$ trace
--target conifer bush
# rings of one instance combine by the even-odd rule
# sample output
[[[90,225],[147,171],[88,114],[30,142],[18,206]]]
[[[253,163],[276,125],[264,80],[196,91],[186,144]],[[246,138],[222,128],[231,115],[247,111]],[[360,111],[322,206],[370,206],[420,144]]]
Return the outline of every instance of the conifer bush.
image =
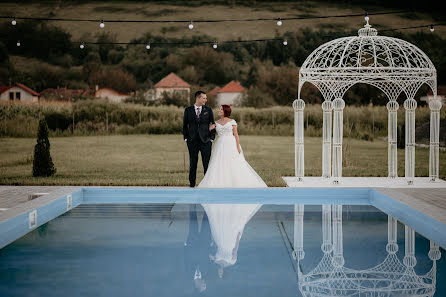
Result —
[[[48,137],[48,127],[46,122],[43,117],[39,122],[38,133],[37,138],[37,142],[34,149],[33,172],[33,177],[44,176],[49,176],[53,175],[56,171],[50,153],[50,145]]]

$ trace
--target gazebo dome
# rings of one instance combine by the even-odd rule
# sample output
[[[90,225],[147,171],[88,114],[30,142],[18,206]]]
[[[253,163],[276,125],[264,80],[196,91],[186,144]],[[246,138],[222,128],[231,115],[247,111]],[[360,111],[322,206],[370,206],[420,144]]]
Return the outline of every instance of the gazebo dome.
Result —
[[[433,64],[426,54],[416,46],[406,41],[396,38],[378,35],[378,31],[370,26],[368,20],[366,25],[358,31],[358,36],[353,36],[335,39],[320,46],[307,57],[300,70],[300,87],[307,81],[312,83],[318,87],[326,100],[332,100],[334,95],[339,99],[354,83],[368,83],[381,89],[392,101],[403,91],[410,97],[415,93],[422,84],[427,83],[435,94],[436,70]],[[321,79],[329,83],[325,86],[321,84]]]

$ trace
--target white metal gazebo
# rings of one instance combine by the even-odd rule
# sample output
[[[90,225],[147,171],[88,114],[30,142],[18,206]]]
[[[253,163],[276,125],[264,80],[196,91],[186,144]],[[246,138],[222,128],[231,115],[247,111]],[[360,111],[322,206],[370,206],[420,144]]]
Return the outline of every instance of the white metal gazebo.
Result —
[[[434,65],[424,52],[414,45],[398,38],[379,36],[377,30],[370,26],[368,17],[366,17],[366,25],[358,31],[358,36],[345,37],[333,40],[320,46],[309,55],[303,64],[299,72],[298,98],[293,103],[295,114],[295,174],[299,181],[304,178],[304,119],[303,114],[306,103],[300,97],[302,86],[308,81],[318,88],[325,100],[322,104],[323,118],[322,176],[328,178],[332,177],[335,184],[342,175],[342,152],[344,95],[349,88],[358,83],[363,83],[372,85],[382,90],[389,100],[387,105],[388,113],[388,178],[397,178],[397,111],[399,107],[396,99],[402,94],[407,98],[404,102],[405,114],[405,174],[408,184],[413,184],[415,172],[415,110],[418,104],[414,98],[417,91],[423,84],[427,84],[433,91],[434,99],[429,102],[430,114],[430,146],[429,175],[431,182],[439,177],[439,134],[441,101],[437,99],[437,77]]]

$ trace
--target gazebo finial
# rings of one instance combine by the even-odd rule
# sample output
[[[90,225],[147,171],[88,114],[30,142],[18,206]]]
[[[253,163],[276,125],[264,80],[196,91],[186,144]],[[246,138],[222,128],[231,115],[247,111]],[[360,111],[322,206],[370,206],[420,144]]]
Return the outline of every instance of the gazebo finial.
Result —
[[[376,29],[372,27],[369,23],[369,17],[366,13],[365,19],[366,23],[364,26],[364,28],[359,29],[358,32],[358,36],[362,37],[367,36],[377,36],[378,33]]]

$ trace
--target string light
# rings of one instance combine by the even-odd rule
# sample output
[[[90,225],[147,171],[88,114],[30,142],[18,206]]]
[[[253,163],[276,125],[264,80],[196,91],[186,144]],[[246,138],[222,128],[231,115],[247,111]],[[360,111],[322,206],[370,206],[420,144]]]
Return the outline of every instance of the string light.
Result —
[[[83,41],[80,45],[80,49],[84,49],[85,47],[85,45]]]
[[[287,46],[288,43],[286,39],[283,41],[283,45],[286,46]]]
[[[281,26],[282,25],[282,21],[281,18],[278,18],[277,22],[277,26]]]
[[[101,27],[99,28],[104,28],[105,26],[104,22],[102,19],[99,26]]]
[[[339,18],[354,17],[359,16],[363,16],[363,13],[359,13],[355,14],[332,15],[314,16],[308,16],[304,15],[292,17],[287,17],[283,19],[280,18],[281,21],[288,20],[301,20],[316,19]],[[195,21],[196,22],[205,23],[228,22],[246,22],[269,21],[278,21],[278,18],[248,18],[244,19],[206,19]],[[92,22],[97,23],[97,19],[89,19],[67,18],[55,18],[33,17],[20,17],[21,20],[48,21],[88,22]],[[127,23],[186,23],[190,21],[185,20],[127,20],[111,19],[106,22]],[[370,13],[370,15],[385,15],[406,13],[412,11],[406,10],[402,10],[400,11],[394,11],[380,12]],[[13,16],[0,16],[0,19],[11,19]]]
[[[434,32],[434,30],[435,30],[433,25],[431,25],[430,28],[430,32]]]
[[[217,49],[218,45],[216,40],[213,45],[213,48],[216,49]]]
[[[146,46],[146,49],[149,50],[150,50],[151,46],[149,42]]]
[[[19,39],[16,44],[18,48],[19,47],[21,46],[21,43]]]
[[[17,23],[15,18],[14,16],[11,22],[13,26],[14,24],[14,27]]]
[[[193,23],[192,22],[191,20],[188,26],[188,27],[191,31],[194,27]]]

